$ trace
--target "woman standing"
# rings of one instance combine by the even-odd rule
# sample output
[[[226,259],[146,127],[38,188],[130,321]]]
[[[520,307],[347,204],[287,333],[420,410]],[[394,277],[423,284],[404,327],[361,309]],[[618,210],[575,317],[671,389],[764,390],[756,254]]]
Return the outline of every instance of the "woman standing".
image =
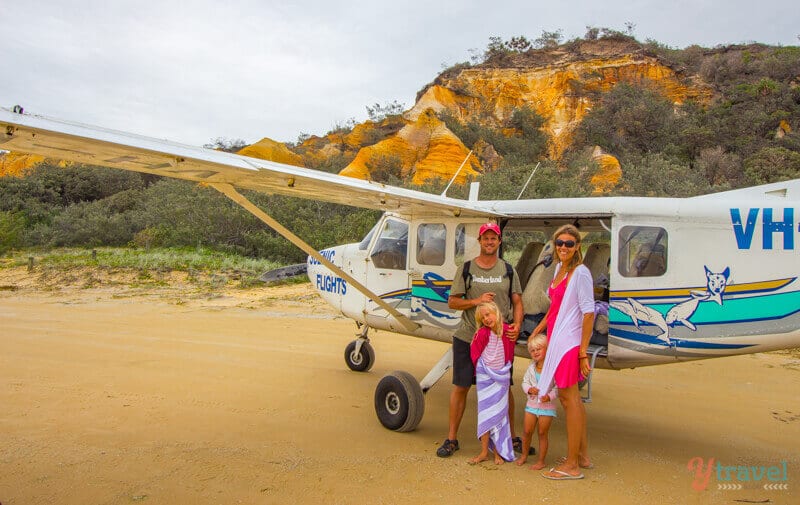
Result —
[[[571,225],[564,225],[557,230],[553,236],[558,263],[548,293],[551,300],[550,308],[532,334],[540,333],[546,325],[549,342],[539,384],[539,398],[545,397],[556,383],[559,398],[565,411],[568,453],[565,459],[557,466],[542,474],[546,478],[554,480],[570,480],[583,478],[582,468],[592,468],[587,451],[586,418],[585,409],[579,393],[578,382],[590,372],[587,349],[592,332],[594,316],[594,301],[592,275],[582,263],[582,254],[580,248],[581,238],[577,228]]]

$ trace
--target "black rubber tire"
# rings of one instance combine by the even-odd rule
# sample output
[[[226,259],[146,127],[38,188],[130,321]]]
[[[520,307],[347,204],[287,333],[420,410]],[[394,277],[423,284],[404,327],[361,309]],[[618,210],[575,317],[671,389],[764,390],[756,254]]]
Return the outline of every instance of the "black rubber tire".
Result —
[[[395,371],[383,377],[376,387],[374,400],[375,410],[379,420],[384,427],[393,431],[406,432],[414,430],[418,425],[424,414],[424,395],[418,382],[410,373],[403,371]]]
[[[375,352],[369,342],[364,342],[358,354],[355,353],[356,341],[351,341],[346,347],[344,354],[345,361],[347,365],[352,371],[365,372],[371,369],[375,361]]]

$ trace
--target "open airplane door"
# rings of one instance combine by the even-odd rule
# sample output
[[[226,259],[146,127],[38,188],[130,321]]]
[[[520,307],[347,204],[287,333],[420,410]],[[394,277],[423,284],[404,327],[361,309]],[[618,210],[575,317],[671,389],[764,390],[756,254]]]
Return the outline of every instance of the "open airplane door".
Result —
[[[409,224],[406,220],[390,215],[385,215],[376,231],[376,235],[371,245],[366,266],[366,285],[381,286],[376,292],[381,299],[405,316],[409,315],[411,311],[410,294],[410,282],[407,268]],[[367,299],[365,310],[367,325],[375,327],[386,327],[388,322],[389,329],[403,333],[409,331],[390,314],[377,305],[375,300]]]
[[[412,222],[411,252],[409,259],[409,267],[411,279],[411,319],[419,324],[428,325],[443,330],[446,337],[450,337],[460,323],[460,312],[449,308],[447,303],[454,276],[458,267],[464,260],[466,248],[470,254],[477,254],[473,247],[466,246],[466,236],[475,236],[481,223],[464,223],[459,220],[440,219],[427,222]]]

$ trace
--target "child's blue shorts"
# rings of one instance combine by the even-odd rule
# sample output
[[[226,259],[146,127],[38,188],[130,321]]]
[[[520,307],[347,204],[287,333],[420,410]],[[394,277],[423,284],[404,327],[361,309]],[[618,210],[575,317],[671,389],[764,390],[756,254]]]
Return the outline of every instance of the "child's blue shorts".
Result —
[[[527,407],[526,405],[525,411],[532,414],[539,416],[557,417],[556,411],[548,409],[542,409]]]

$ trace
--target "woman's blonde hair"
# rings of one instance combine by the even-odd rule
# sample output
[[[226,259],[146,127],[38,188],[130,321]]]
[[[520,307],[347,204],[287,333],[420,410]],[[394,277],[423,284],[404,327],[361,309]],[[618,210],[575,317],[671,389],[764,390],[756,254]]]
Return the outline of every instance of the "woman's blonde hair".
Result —
[[[546,348],[548,344],[547,336],[541,333],[536,335],[529,337],[527,344],[527,346],[529,353],[532,353],[533,349],[537,347],[541,347]]]
[[[583,259],[581,248],[580,246],[581,242],[581,237],[579,232],[575,225],[567,224],[558,228],[553,235],[554,246],[555,245],[555,241],[561,234],[567,234],[573,237],[576,243],[576,251],[569,263],[566,267],[569,272],[582,263]]]
[[[475,312],[475,320],[478,328],[479,327],[483,326],[483,316],[484,310],[488,310],[494,313],[496,317],[495,326],[491,328],[494,333],[499,336],[502,336],[503,332],[503,318],[499,308],[495,302],[483,302],[478,305]]]

